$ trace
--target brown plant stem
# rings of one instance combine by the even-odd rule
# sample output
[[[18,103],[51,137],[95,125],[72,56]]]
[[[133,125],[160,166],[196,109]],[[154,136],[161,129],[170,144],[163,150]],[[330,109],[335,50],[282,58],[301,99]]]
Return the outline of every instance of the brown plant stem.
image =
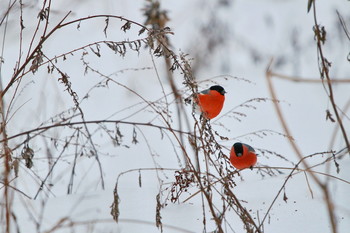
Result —
[[[320,57],[322,66],[320,71],[321,77],[323,77],[323,73],[326,78],[329,93],[328,95],[334,112],[336,116],[336,118],[340,128],[343,135],[343,138],[348,149],[348,152],[350,156],[350,145],[346,131],[342,122],[342,118],[340,116],[334,99],[334,95],[333,91],[332,82],[329,76],[329,71],[328,66],[326,63],[326,58],[325,58],[323,53],[321,37],[320,33],[321,33],[318,22],[317,23],[316,9],[315,0],[313,3],[314,23],[316,24],[314,25],[315,29],[315,37],[317,45],[317,51]]]
[[[291,140],[292,136],[292,135],[286,122],[279,105],[277,101],[273,101],[274,106],[277,113],[278,118],[286,135],[290,136],[288,141],[301,162],[308,171],[309,165],[304,158],[299,148],[296,144],[294,140]],[[313,173],[312,172],[308,172],[312,178],[314,182],[318,185],[323,192],[324,196],[328,209],[330,220],[332,227],[333,233],[337,233],[335,218],[334,208],[329,208],[333,206],[332,201],[328,192],[328,188],[326,184],[322,183],[320,179]],[[271,65],[273,61],[273,59],[271,59],[271,60],[266,71],[266,77],[268,84],[269,91],[272,99],[276,100],[278,99],[276,95],[275,90],[272,83],[272,78]],[[265,219],[267,215],[265,215],[264,219]]]

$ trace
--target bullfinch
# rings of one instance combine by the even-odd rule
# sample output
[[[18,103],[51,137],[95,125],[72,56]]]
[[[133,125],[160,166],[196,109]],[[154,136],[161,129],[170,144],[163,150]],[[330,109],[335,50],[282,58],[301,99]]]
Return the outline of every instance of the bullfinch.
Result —
[[[215,86],[212,86],[208,89],[204,90],[192,97],[194,101],[194,106],[196,111],[202,114],[202,116],[208,119],[212,119],[216,117],[221,111],[223,107],[225,99],[225,94],[226,92],[222,86],[218,85],[213,85]],[[192,100],[188,98],[184,101],[188,103]]]
[[[256,164],[257,160],[257,156],[254,149],[250,146],[246,144],[237,142],[233,145],[230,152],[230,161],[233,166],[238,169],[250,168],[254,166]]]

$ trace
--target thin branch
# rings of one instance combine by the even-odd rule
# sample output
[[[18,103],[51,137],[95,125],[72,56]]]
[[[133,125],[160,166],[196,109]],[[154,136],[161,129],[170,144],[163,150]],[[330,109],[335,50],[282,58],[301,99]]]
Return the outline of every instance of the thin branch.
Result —
[[[68,15],[67,13],[60,22],[44,37],[42,37],[40,41],[30,55],[28,54],[26,61],[24,62],[20,68],[16,70],[11,79],[7,85],[1,93],[1,99],[5,95],[10,88],[15,82],[20,73],[24,71],[24,70],[32,59],[34,58],[36,52],[41,48],[43,44],[55,31],[59,29],[62,22],[67,18],[70,13],[69,11]]]
[[[10,185],[9,183],[7,186],[12,189],[20,193],[29,199],[33,199],[32,198],[22,191],[15,187]],[[5,185],[5,183],[1,181],[0,182],[1,184]],[[1,187],[0,188],[1,189],[5,186]]]
[[[37,191],[36,195],[34,196],[34,200],[35,200],[41,191],[42,191],[47,179],[48,179],[51,174],[52,173],[54,168],[60,159],[64,152],[68,146],[71,140],[74,138],[75,134],[72,134],[68,141],[67,140],[61,152],[51,167],[48,173],[44,179],[41,183],[39,189]]]
[[[270,205],[261,222],[259,226],[259,230],[261,228],[269,213],[277,200],[277,199],[280,195],[282,191],[285,187],[288,181],[293,175],[293,174],[296,170],[300,170],[298,168],[299,165],[303,163],[305,164],[305,160],[308,158],[312,157],[319,154],[323,155],[325,153],[323,152],[321,153],[317,153],[306,156],[301,158],[299,161],[292,170],[288,176],[284,181],[281,187],[277,193],[274,199]],[[307,169],[306,169],[302,171],[307,171],[308,173],[313,175],[313,177],[315,176],[313,172],[311,172]]]
[[[321,83],[319,84],[323,83],[323,80],[317,79],[305,78],[293,76],[290,76],[274,72],[271,72],[271,76],[284,80],[300,83]],[[336,79],[332,78],[331,81],[331,83],[350,83],[350,79]]]
[[[274,105],[276,112],[280,122],[285,133],[288,137],[287,138],[294,151],[303,165],[307,168],[309,167],[308,163],[304,160],[301,151],[293,139],[292,141],[292,135],[283,115],[279,105],[277,97],[272,82],[272,73],[270,69],[273,59],[271,59],[271,60],[266,71],[266,77],[268,84],[269,91],[272,99],[276,101],[272,101]],[[310,175],[316,180],[314,181],[320,185],[322,185],[320,181],[312,174]]]
[[[13,1],[11,5],[11,1],[9,1],[9,5],[8,8],[4,14],[4,15],[0,22],[0,26],[2,25],[5,19],[7,19],[12,8],[15,4],[17,1],[17,0]]]
[[[343,18],[340,14],[338,10],[336,10],[336,12],[337,14],[342,27],[343,27],[344,32],[346,35],[349,41],[350,39],[350,34],[346,24]]]
[[[190,135],[191,133],[190,132],[186,132],[174,129],[169,127],[157,125],[149,123],[135,122],[126,121],[112,120],[94,120],[90,121],[85,121],[73,122],[61,123],[45,126],[40,127],[22,132],[12,136],[8,137],[7,140],[11,140],[18,137],[30,134],[34,132],[41,131],[45,131],[54,128],[70,126],[86,124],[93,124],[110,123],[114,123],[132,125],[136,125],[152,127],[160,129],[169,130],[179,133],[186,134]],[[0,139],[0,143],[4,141],[4,139],[2,139],[1,141]]]
[[[343,138],[348,149],[349,156],[350,154],[350,145],[346,131],[342,122],[342,118],[341,118],[339,113],[338,112],[337,106],[334,99],[333,89],[331,80],[329,76],[329,63],[324,56],[323,52],[322,43],[325,43],[324,42],[321,38],[321,31],[319,25],[317,21],[316,10],[316,4],[314,1],[313,7],[314,19],[315,35],[317,46],[318,55],[320,56],[322,66],[321,73],[320,71],[321,78],[326,77],[327,84],[329,92],[329,97],[333,110],[335,114],[340,128],[343,135]],[[335,230],[334,227],[333,230]]]
[[[333,233],[337,233],[337,228],[336,226],[334,210],[333,205],[330,199],[327,199],[331,197],[330,196],[329,194],[327,185],[323,184],[319,178],[313,173],[308,172],[310,175],[323,192],[324,196],[328,209],[329,216],[332,227]],[[273,99],[277,99],[274,88],[272,82],[272,77],[270,68],[273,60],[271,60],[266,71],[266,77],[268,84],[269,89],[271,96]],[[279,119],[281,123],[286,135],[291,135],[290,131],[284,118],[281,110],[277,102],[273,102],[276,111]],[[302,154],[299,149],[294,140],[289,140],[290,143],[297,155],[300,159],[300,161],[306,168],[310,168],[308,164],[303,157]],[[332,98],[330,97],[334,104],[335,105],[331,105],[335,108],[336,111],[336,108],[333,97]],[[262,222],[263,223],[267,216],[268,212],[267,212]],[[328,80],[328,85],[329,85],[331,89],[331,84]],[[340,126],[342,126],[341,122],[338,121]],[[320,47],[320,42],[318,39],[318,43]],[[345,140],[347,140],[346,135],[345,133]],[[278,194],[279,195],[282,190],[280,190]],[[269,209],[272,208],[272,204]],[[329,81],[329,77],[327,75],[328,79]],[[315,10],[314,8],[314,12],[315,14]]]

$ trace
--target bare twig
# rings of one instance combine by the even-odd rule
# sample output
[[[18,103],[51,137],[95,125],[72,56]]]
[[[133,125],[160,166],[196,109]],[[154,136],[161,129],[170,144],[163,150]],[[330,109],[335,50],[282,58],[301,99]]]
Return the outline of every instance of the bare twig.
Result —
[[[323,53],[323,50],[322,45],[325,41],[326,40],[325,36],[325,32],[321,31],[320,25],[318,23],[316,13],[316,5],[315,0],[313,4],[314,28],[315,36],[317,47],[317,51],[321,61],[320,70],[321,79],[325,78],[326,76],[326,81],[328,88],[329,93],[328,95],[339,126],[343,135],[343,138],[348,149],[349,154],[350,156],[350,145],[348,137],[337,108],[337,106],[335,102],[334,97],[333,89],[331,79],[329,75],[329,71],[330,63],[325,57]],[[333,230],[335,230],[334,227]]]
[[[68,146],[70,142],[74,137],[76,135],[72,134],[69,139],[65,144],[61,152],[54,163],[51,167],[48,173],[45,178],[41,183],[39,189],[37,191],[36,195],[34,196],[34,200],[35,200],[41,191],[42,191],[46,181],[52,172],[55,166],[60,159],[64,152]]]
[[[172,131],[184,134],[191,134],[190,132],[186,132],[178,130],[164,126],[157,125],[149,123],[135,122],[128,121],[110,120],[94,120],[92,121],[85,121],[73,122],[59,123],[46,126],[39,127],[31,130],[24,131],[15,135],[9,136],[7,140],[11,140],[15,138],[33,133],[39,131],[40,131],[41,134],[43,130],[44,131],[54,128],[70,126],[88,124],[112,123],[116,124],[117,123],[131,125],[136,125],[152,127],[160,129],[168,130],[172,130]],[[5,142],[3,138],[0,142]]]
[[[319,83],[323,83],[323,80],[317,79],[305,78],[301,77],[291,76],[286,75],[274,72],[271,72],[271,75],[274,77],[284,80],[300,83],[315,83],[315,84]],[[333,78],[329,81],[332,83],[350,83],[350,79],[335,79]]]
[[[269,90],[272,98],[277,100],[277,99],[274,88],[272,82],[272,73],[270,69],[273,60],[271,60],[266,71],[266,77],[268,84]],[[289,128],[284,118],[281,110],[278,103],[273,101],[276,112],[281,123],[286,135],[291,135]],[[323,184],[319,178],[313,173],[308,172],[318,186],[320,187],[324,194],[324,198],[330,198],[327,185]],[[289,142],[294,150],[296,154],[299,158],[301,163],[307,168],[311,167],[310,166],[305,160],[300,150],[296,144],[294,140],[289,140]],[[329,199],[325,199],[327,204],[330,217],[330,220],[332,225],[333,233],[337,233],[335,219],[333,208],[329,208],[334,205],[332,205],[332,201]],[[267,216],[267,214],[266,214],[262,222],[263,223]],[[283,190],[281,189],[278,194],[278,196],[281,191]]]

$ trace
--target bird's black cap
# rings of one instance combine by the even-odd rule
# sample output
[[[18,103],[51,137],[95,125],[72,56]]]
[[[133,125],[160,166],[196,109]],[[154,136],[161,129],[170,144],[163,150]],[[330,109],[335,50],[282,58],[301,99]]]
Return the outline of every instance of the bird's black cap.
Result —
[[[242,156],[243,152],[243,147],[242,143],[236,143],[233,145],[235,153],[237,156],[237,157]]]
[[[225,95],[226,92],[222,86],[218,85],[213,85],[215,86],[211,86],[210,89],[210,90],[214,90],[218,92],[223,95]]]

